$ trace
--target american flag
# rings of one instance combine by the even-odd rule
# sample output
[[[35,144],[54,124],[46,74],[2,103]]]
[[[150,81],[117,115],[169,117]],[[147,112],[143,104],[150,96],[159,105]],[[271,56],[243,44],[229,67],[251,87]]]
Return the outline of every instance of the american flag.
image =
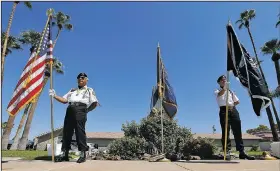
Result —
[[[23,107],[34,99],[41,91],[43,87],[44,75],[44,73],[46,69],[46,65],[48,61],[52,59],[52,51],[53,49],[51,37],[51,16],[50,18],[47,27],[43,36],[43,39],[40,47],[40,51],[38,55],[36,57],[36,53],[37,49],[35,48],[30,57],[25,67],[24,68],[20,78],[17,84],[13,94],[11,100],[8,105],[7,110],[7,111],[10,115],[15,116]]]

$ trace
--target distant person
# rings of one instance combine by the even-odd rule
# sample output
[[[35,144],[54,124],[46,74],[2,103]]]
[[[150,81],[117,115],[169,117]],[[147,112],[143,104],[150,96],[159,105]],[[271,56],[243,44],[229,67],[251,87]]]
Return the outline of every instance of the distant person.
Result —
[[[231,146],[231,142],[229,136],[230,129],[231,127],[233,133],[236,145],[236,150],[239,151],[239,159],[243,159],[254,160],[255,158],[251,156],[249,156],[245,153],[244,148],[242,137],[241,125],[241,121],[239,116],[239,112],[237,110],[235,106],[239,104],[239,100],[235,93],[230,90],[229,89],[228,98],[228,118],[227,139],[226,160],[230,160],[231,158],[230,154]],[[222,140],[223,150],[225,151],[224,147],[225,137],[225,122],[226,116],[225,118],[226,112],[226,92],[227,88],[226,81],[226,76],[223,75],[218,78],[217,83],[219,84],[220,88],[220,89],[215,91],[216,99],[218,104],[220,108],[219,116],[220,118],[220,123],[222,131],[222,137],[221,142]]]
[[[87,113],[92,110],[95,109],[98,104],[97,98],[93,89],[88,87],[87,86],[88,79],[86,73],[80,73],[77,77],[78,87],[70,90],[69,92],[62,97],[56,95],[54,89],[49,89],[49,95],[53,97],[58,101],[64,104],[69,103],[69,106],[67,107],[66,114],[64,121],[63,134],[62,151],[63,153],[55,159],[58,162],[65,161],[69,161],[69,151],[71,148],[71,142],[74,131],[75,130],[76,137],[78,149],[81,153],[80,157],[77,161],[77,163],[81,163],[86,161],[86,153],[89,149],[86,142],[86,137],[85,126],[87,119]]]

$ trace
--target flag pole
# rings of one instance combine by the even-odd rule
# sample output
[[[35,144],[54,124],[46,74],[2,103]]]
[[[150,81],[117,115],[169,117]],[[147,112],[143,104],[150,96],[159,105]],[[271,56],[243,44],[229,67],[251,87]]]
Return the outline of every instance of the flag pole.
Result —
[[[160,46],[158,42],[158,58],[157,56],[158,60],[158,69],[157,73],[158,71],[158,76],[160,76],[160,78],[158,78],[158,85],[159,97],[160,107],[161,123],[161,136],[162,143],[161,145],[162,147],[161,151],[163,155],[164,154],[164,150],[163,135],[163,118],[162,107],[163,109],[162,104],[163,99],[162,88],[161,90],[162,86],[162,73],[160,70],[160,66],[162,69],[162,64],[160,52]],[[161,72],[161,76],[160,73],[160,71]]]
[[[227,85],[226,94],[226,110],[225,125],[225,133],[224,148],[224,160],[226,160],[226,156],[227,140],[227,136],[228,136],[230,135],[227,135],[228,129],[228,106],[229,108],[228,104],[228,100],[229,88],[229,71],[227,71],[227,78],[226,76],[227,80],[226,85]]]
[[[54,129],[53,114],[53,96],[50,96],[51,108],[51,138],[52,154],[52,162],[56,161],[54,159],[54,150],[55,152],[54,143]],[[50,89],[53,89],[53,59],[51,59],[49,64],[50,68]],[[49,18],[53,17],[52,16],[53,9],[48,9],[47,13]]]

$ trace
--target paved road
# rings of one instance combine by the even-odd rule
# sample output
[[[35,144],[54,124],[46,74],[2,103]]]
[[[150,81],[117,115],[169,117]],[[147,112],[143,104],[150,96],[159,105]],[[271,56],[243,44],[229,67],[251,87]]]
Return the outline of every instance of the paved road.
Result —
[[[280,160],[268,161],[261,160],[249,161],[245,160],[239,161],[238,160],[230,162],[225,163],[224,161],[207,161],[173,162],[158,162],[136,161],[96,161],[88,160],[86,163],[78,164],[74,161],[59,163],[53,163],[49,161],[11,161],[11,160],[5,163],[2,163],[2,170],[5,171],[280,171]]]

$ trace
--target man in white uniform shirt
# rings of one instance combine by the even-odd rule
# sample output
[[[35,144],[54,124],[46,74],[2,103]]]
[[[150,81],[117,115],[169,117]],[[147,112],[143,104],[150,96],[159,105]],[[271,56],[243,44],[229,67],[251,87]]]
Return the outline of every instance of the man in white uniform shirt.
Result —
[[[227,151],[226,159],[228,160],[232,159],[230,158],[231,142],[229,136],[230,129],[231,127],[233,133],[236,145],[236,150],[239,151],[239,158],[242,159],[254,160],[254,157],[248,156],[244,151],[244,147],[242,137],[241,125],[241,121],[239,116],[239,112],[237,110],[235,106],[239,104],[239,100],[235,93],[230,90],[229,89],[228,98],[228,118],[227,139],[227,146],[226,153]],[[220,123],[222,131],[222,137],[221,142],[222,140],[223,149],[224,151],[225,133],[225,122],[226,116],[225,118],[226,110],[226,92],[227,88],[226,81],[226,76],[223,75],[218,78],[217,83],[220,85],[220,89],[215,91],[216,99],[218,104],[220,108],[219,116],[220,118]]]
[[[78,143],[78,150],[81,151],[81,155],[77,162],[77,163],[81,163],[86,161],[86,153],[89,149],[86,142],[86,137],[85,126],[87,119],[87,113],[92,110],[95,109],[98,103],[94,90],[91,88],[87,87],[87,83],[88,79],[86,73],[80,73],[77,77],[78,84],[78,88],[71,89],[69,92],[62,97],[56,95],[54,90],[52,88],[49,92],[49,95],[54,97],[58,101],[64,104],[68,103],[69,105],[67,108],[66,115],[64,121],[63,134],[62,151],[63,151],[62,155],[58,156],[56,159],[57,162],[65,161],[69,161],[69,151],[71,147],[71,142],[74,131],[75,130],[77,145]]]

